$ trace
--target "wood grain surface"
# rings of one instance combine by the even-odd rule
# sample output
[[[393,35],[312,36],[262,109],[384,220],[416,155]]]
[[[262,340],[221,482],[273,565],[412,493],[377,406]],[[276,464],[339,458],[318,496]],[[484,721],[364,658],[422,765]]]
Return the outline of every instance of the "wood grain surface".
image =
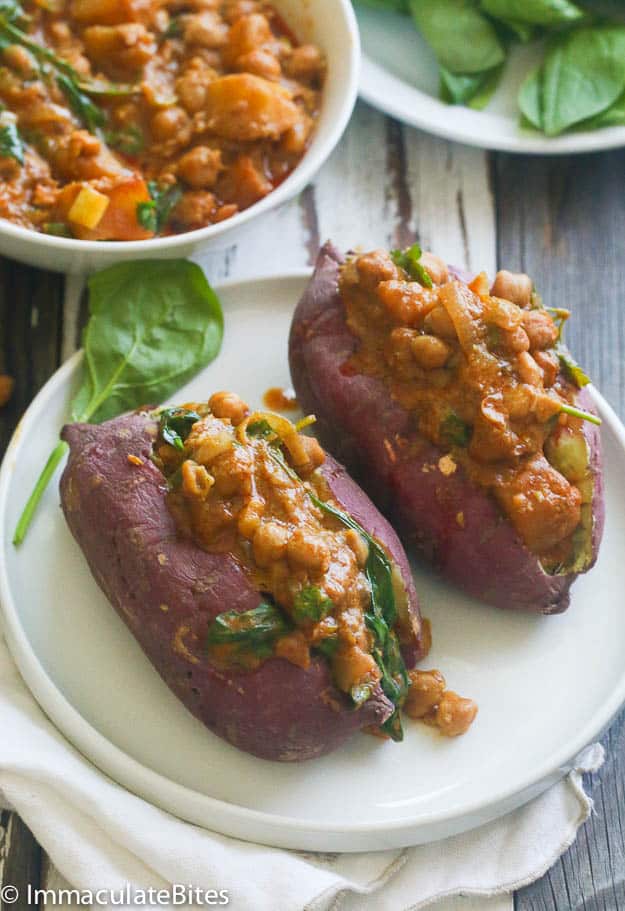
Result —
[[[567,331],[569,345],[622,418],[625,414],[625,308],[621,302],[625,281],[625,151],[565,158],[529,158],[487,153],[441,141],[405,127],[360,103],[342,142],[312,184],[297,199],[198,257],[212,282],[299,269],[312,263],[320,242],[330,237],[343,247],[406,244],[415,239],[457,265],[494,274],[497,266],[530,272],[548,304],[570,307],[577,316]],[[16,379],[15,396],[0,413],[0,454],[29,401],[60,363],[77,347],[84,316],[80,282],[0,260],[0,371]],[[608,758],[600,773],[586,781],[597,809],[570,850],[542,879],[514,896],[516,911],[625,911],[625,718],[622,714],[604,738]],[[10,813],[0,815],[0,882],[48,882],[56,875],[27,829]],[[20,903],[0,907],[0,911],[26,908]]]

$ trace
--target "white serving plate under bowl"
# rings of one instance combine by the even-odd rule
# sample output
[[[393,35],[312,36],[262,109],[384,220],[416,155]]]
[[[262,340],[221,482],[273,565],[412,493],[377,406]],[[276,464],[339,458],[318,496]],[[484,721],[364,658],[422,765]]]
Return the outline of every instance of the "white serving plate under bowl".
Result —
[[[24,544],[16,551],[10,542],[20,510],[59,433],[80,368],[78,354],[57,372],[32,403],[9,446],[0,473],[0,597],[7,640],[24,678],[49,718],[86,757],[131,791],[183,819],[231,836],[292,849],[331,851],[364,851],[424,843],[475,827],[520,805],[565,774],[574,756],[601,733],[625,700],[625,613],[621,607],[625,585],[625,429],[598,394],[596,400],[603,419],[607,490],[607,525],[598,565],[574,585],[571,608],[561,616],[544,617],[496,610],[472,601],[419,566],[413,570],[423,609],[433,625],[433,649],[423,666],[442,669],[450,688],[476,699],[481,709],[473,726],[465,736],[448,740],[423,724],[405,719],[405,742],[396,745],[362,733],[328,757],[299,764],[281,764],[253,758],[219,739],[186,711],[160,678],[95,583],[59,508],[58,474],[49,487]],[[175,401],[205,399],[216,389],[234,389],[257,408],[267,387],[288,385],[287,338],[292,312],[306,279],[300,275],[227,284],[219,292],[229,317],[221,356],[175,396]]]
[[[482,148],[529,154],[567,154],[595,151],[625,146],[625,125],[591,131],[573,132],[556,137],[548,137],[536,131],[522,129],[519,125],[518,90],[524,78],[541,60],[544,50],[539,43],[514,47],[507,62],[501,83],[485,110],[478,111],[462,106],[451,106],[438,99],[438,70],[434,53],[421,36],[408,16],[368,7],[360,0],[357,6],[363,53],[360,86],[360,96],[375,107],[410,125],[446,139]]]
[[[20,227],[0,218],[0,254],[47,270],[80,273],[102,268],[120,260],[188,257],[220,241],[225,235],[287,201],[303,189],[321,167],[337,144],[350,118],[357,96],[360,59],[359,31],[350,0],[272,0],[273,4],[301,43],[313,42],[323,50],[327,61],[327,72],[319,117],[310,147],[298,165],[285,181],[260,201],[225,221],[196,230],[172,236],[139,241],[88,241],[50,236]]]

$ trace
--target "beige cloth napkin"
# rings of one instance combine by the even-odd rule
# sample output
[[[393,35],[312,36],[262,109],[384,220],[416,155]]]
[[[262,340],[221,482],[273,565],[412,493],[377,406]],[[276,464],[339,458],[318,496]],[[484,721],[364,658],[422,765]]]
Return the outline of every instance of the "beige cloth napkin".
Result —
[[[582,787],[581,772],[598,769],[604,758],[600,745],[589,746],[578,758],[575,771],[526,806],[480,829],[433,844],[399,851],[336,855],[314,855],[269,848],[232,839],[188,824],[134,796],[101,773],[63,738],[41,711],[18,674],[4,642],[0,641],[0,792],[5,804],[19,812],[64,878],[80,890],[167,889],[173,884],[228,891],[229,907],[241,911],[413,911],[462,894],[481,898],[476,903],[454,898],[452,911],[500,911],[510,907],[507,899],[495,899],[541,876],[573,841],[580,825],[589,817],[593,804]]]

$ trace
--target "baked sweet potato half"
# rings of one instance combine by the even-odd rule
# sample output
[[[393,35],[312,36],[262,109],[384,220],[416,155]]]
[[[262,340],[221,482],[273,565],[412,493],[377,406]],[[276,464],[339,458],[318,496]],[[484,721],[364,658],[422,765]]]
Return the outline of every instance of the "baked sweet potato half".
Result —
[[[213,731],[241,749],[271,760],[304,760],[328,753],[359,729],[368,728],[401,740],[399,709],[408,696],[411,669],[428,648],[408,560],[394,531],[340,464],[325,454],[314,438],[303,436],[288,420],[270,413],[253,413],[232,393],[216,393],[208,403],[128,414],[100,425],[72,424],[62,430],[71,452],[61,482],[62,509],[99,585],[137,639],[151,662],[184,705]],[[430,677],[421,679],[407,706],[413,716],[429,715],[444,733],[461,733],[476,714],[472,704],[456,699]]]
[[[595,563],[602,533],[604,513],[601,442],[592,400],[583,386],[588,381],[561,343],[561,326],[569,313],[544,307],[527,276],[499,272],[492,287],[483,273],[471,280],[415,247],[402,251],[342,255],[329,243],[320,252],[313,276],[295,312],[290,335],[290,366],[294,387],[302,407],[316,413],[320,440],[344,462],[404,536],[448,579],[480,600],[500,607],[555,614],[568,608],[571,583]]]

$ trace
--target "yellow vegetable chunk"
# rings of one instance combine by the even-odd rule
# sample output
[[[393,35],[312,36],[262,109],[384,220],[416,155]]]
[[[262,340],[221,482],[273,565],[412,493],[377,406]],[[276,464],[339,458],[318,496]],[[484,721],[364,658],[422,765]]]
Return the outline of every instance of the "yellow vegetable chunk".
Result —
[[[84,185],[80,190],[69,211],[68,216],[69,221],[90,229],[94,229],[100,222],[110,202],[109,197],[99,192],[88,185]]]

